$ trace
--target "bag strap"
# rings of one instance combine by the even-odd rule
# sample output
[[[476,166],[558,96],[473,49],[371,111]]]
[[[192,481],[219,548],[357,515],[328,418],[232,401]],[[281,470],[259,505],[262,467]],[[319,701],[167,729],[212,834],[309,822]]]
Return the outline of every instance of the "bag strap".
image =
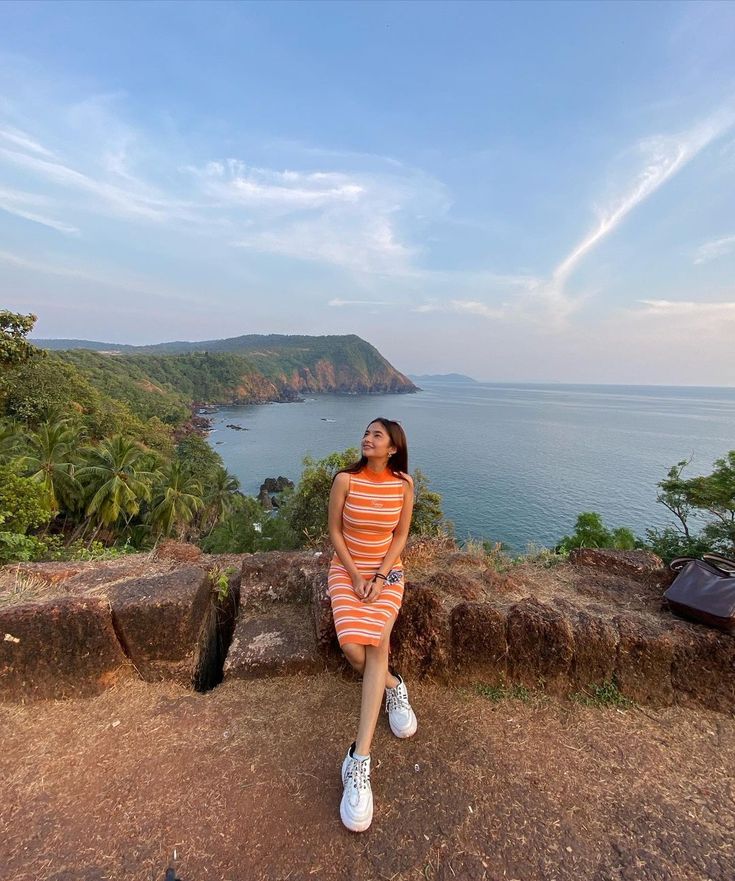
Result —
[[[717,553],[706,553],[702,555],[702,559],[711,565],[724,571],[730,576],[735,576],[735,560],[732,559]]]
[[[692,562],[699,561],[698,558],[690,557],[678,557],[671,560],[669,564],[669,568],[677,572],[682,570],[687,563]]]
[[[722,555],[711,553],[706,553],[702,555],[702,559],[691,557],[678,557],[671,560],[669,568],[676,572],[681,571],[689,562],[698,562],[703,563],[717,574],[723,577],[735,577],[735,561]]]

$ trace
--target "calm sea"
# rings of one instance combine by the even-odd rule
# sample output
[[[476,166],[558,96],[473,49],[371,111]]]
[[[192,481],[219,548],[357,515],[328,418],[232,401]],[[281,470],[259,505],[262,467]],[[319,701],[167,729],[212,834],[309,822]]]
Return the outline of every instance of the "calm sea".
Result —
[[[318,457],[359,444],[364,427],[379,414],[401,422],[408,435],[410,469],[419,468],[429,477],[430,486],[442,494],[445,514],[454,521],[458,538],[480,537],[503,542],[516,551],[525,551],[529,542],[551,546],[572,530],[578,512],[599,511],[608,527],[627,526],[643,537],[645,527],[667,525],[673,518],[656,500],[657,484],[676,461],[693,456],[688,475],[709,473],[714,460],[735,447],[735,388],[542,384],[462,384],[424,380],[421,392],[407,395],[309,397],[306,402],[223,408],[214,417],[210,441],[247,494],[256,494],[265,477],[283,475],[297,482],[305,453]],[[250,430],[237,432],[224,426],[237,423]]]

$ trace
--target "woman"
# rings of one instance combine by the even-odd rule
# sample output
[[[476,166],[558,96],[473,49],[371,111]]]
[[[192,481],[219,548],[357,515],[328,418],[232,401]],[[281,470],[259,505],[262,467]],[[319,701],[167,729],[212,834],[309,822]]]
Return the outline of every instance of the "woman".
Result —
[[[365,831],[370,825],[374,808],[370,782],[370,749],[384,693],[390,728],[397,737],[410,737],[416,732],[417,722],[402,678],[389,672],[390,633],[401,606],[404,584],[400,555],[406,545],[413,507],[413,482],[408,473],[408,454],[405,433],[398,422],[379,417],[369,424],[362,439],[362,456],[358,462],[336,474],[332,484],[329,503],[329,532],[334,550],[329,572],[329,593],[339,644],[350,664],[363,675],[360,720],[356,739],[350,747],[342,765],[343,795],[340,808],[342,823],[353,831]]]

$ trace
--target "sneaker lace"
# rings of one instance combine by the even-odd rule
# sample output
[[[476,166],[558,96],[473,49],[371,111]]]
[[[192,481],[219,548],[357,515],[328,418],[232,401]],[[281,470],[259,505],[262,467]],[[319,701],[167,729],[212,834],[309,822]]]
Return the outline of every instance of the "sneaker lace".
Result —
[[[408,710],[410,706],[407,695],[397,688],[387,690],[386,697],[386,710],[389,712],[396,709],[404,709]]]
[[[368,787],[370,774],[367,760],[362,760],[352,759],[345,776],[351,781],[354,788],[359,789],[365,789]]]

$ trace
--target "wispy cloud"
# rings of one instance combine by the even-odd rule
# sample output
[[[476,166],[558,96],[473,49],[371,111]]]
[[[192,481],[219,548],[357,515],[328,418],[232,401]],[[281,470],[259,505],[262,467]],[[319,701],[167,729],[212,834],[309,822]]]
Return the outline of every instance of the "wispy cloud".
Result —
[[[704,121],[677,135],[670,136],[662,135],[646,138],[638,143],[636,150],[643,158],[643,166],[629,185],[600,212],[598,222],[555,268],[549,281],[538,286],[532,293],[549,303],[552,321],[557,325],[563,325],[567,317],[582,305],[587,296],[572,296],[567,291],[567,283],[581,261],[617,229],[630,212],[650,197],[707,146],[733,126],[735,119],[732,109],[726,108]]]
[[[114,272],[82,266],[52,262],[42,258],[25,256],[0,249],[0,263],[42,274],[86,282],[101,287],[181,304],[189,308],[207,307],[210,301],[200,298],[190,297],[180,289],[167,290],[148,279],[136,277],[133,273],[117,268]]]
[[[53,209],[50,200],[40,195],[18,191],[13,191],[5,189],[0,189],[0,210],[67,234],[79,234],[79,229],[74,225],[38,212],[38,208]]]
[[[1,209],[66,233],[92,233],[100,216],[125,220],[134,229],[153,223],[175,236],[217,238],[224,247],[280,256],[346,270],[357,275],[401,275],[413,272],[421,249],[405,235],[415,217],[431,216],[447,206],[446,189],[433,177],[382,156],[334,153],[335,164],[355,166],[338,170],[329,165],[330,151],[301,152],[301,162],[274,169],[238,156],[194,164],[186,161],[187,144],[175,143],[172,148],[154,142],[119,119],[120,95],[99,95],[54,111],[58,117],[54,151],[45,146],[41,137],[3,122],[0,110],[0,173],[23,181],[23,188],[41,191],[48,197],[44,210],[17,197],[0,202]],[[316,155],[324,164],[313,169]],[[54,127],[45,119],[46,131]]]
[[[53,152],[44,147],[26,133],[11,127],[4,127],[0,129],[0,139],[11,144],[15,147],[41,155],[49,158],[53,158]]]
[[[420,313],[439,312],[449,312],[463,314],[479,315],[485,318],[495,318],[499,319],[507,317],[511,311],[509,304],[505,303],[496,308],[479,301],[471,300],[460,300],[454,299],[446,302],[429,301],[414,307],[413,311]]]
[[[111,208],[114,213],[142,217],[152,220],[164,220],[170,216],[173,206],[170,201],[128,188],[123,188],[107,182],[96,179],[61,162],[40,158],[27,152],[21,152],[0,147],[0,157],[12,164],[34,173],[38,178],[73,191],[82,192],[97,198],[96,209],[101,213],[108,213]]]
[[[696,317],[708,319],[735,319],[735,301],[725,302],[676,301],[661,299],[648,299],[638,301],[644,308],[635,310],[638,315],[648,315],[665,317],[686,318]]]
[[[40,137],[23,121],[19,127],[0,120],[0,171],[16,171],[24,189],[0,189],[0,210],[69,235],[93,233],[97,217],[122,218],[137,235],[148,235],[151,224],[175,237],[207,237],[231,265],[250,265],[250,254],[275,255],[342,271],[340,287],[347,272],[357,297],[335,297],[327,301],[332,308],[373,307],[401,303],[416,313],[443,313],[520,323],[543,333],[558,333],[599,291],[572,285],[579,267],[624,223],[627,217],[676,175],[704,149],[734,125],[735,116],[729,108],[676,135],[659,135],[641,140],[627,154],[637,164],[597,213],[595,224],[555,263],[550,259],[547,270],[508,272],[443,268],[432,241],[423,231],[447,219],[452,196],[441,180],[389,157],[304,147],[294,160],[274,168],[242,156],[193,160],[185,143],[173,149],[117,119],[119,95],[81,101],[65,114],[66,140],[58,136]],[[735,247],[735,235],[700,246],[694,262],[705,262]]]
[[[368,306],[389,306],[394,305],[389,301],[363,300],[349,300],[338,298],[334,298],[328,301],[328,305],[331,307]]]
[[[598,221],[555,267],[549,277],[520,277],[520,291],[511,304],[500,307],[491,303],[453,300],[443,303],[430,303],[418,307],[417,311],[467,312],[495,319],[506,318],[520,319],[535,324],[542,332],[555,333],[564,329],[573,315],[595,296],[595,292],[589,289],[574,293],[569,292],[569,282],[580,264],[618,228],[629,214],[672,178],[703,150],[735,124],[735,112],[728,107],[677,135],[660,135],[643,139],[636,146],[634,152],[642,157],[642,166],[629,183],[598,212]],[[722,249],[735,245],[735,236],[712,244]]]
[[[730,235],[705,243],[698,248],[695,255],[694,264],[703,264],[710,261],[725,255],[735,250],[735,235]]]
[[[314,172],[308,173],[291,170],[278,171],[248,166],[240,160],[229,159],[225,161],[211,161],[202,169],[190,168],[192,172],[201,178],[205,192],[222,200],[240,203],[246,206],[280,206],[293,209],[318,208],[334,203],[354,202],[366,193],[365,188],[347,175],[333,172]]]

